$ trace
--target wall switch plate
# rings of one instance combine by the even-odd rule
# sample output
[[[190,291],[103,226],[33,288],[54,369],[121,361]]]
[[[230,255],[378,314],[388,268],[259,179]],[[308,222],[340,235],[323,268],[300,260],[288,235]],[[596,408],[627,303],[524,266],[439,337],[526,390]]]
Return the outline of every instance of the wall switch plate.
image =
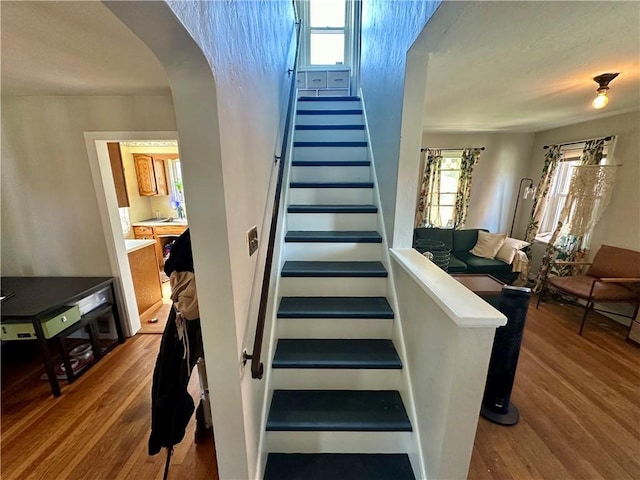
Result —
[[[253,226],[247,233],[248,244],[249,250],[249,256],[251,256],[258,248],[259,243],[258,240],[257,226]]]

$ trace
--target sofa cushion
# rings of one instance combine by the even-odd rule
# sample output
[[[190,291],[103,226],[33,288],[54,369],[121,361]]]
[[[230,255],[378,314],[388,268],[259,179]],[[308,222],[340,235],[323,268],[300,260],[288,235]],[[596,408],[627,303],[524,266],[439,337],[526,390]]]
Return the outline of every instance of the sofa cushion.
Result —
[[[464,253],[460,252],[455,255],[463,262],[467,264],[467,273],[485,273],[489,274],[511,272],[511,266],[499,260],[478,257],[470,253]]]
[[[463,273],[467,271],[467,265],[453,255],[451,255],[449,262],[448,273]]]
[[[495,256],[495,259],[500,260],[508,264],[512,263],[517,251],[531,244],[527,242],[522,240],[507,237],[504,243],[498,252]]]
[[[451,248],[453,244],[453,229],[428,228],[415,228],[414,231],[414,248],[416,243],[427,240],[444,242],[443,243]]]
[[[507,235],[506,233],[502,234],[494,234],[482,231],[478,233],[478,240],[475,246],[470,251],[473,255],[484,258],[493,259],[496,255],[504,243]]]
[[[464,229],[460,230],[455,230],[453,233],[453,243],[452,252],[468,252],[474,247],[477,242],[478,238],[478,233],[479,229]],[[483,229],[482,229],[482,231],[488,231]]]

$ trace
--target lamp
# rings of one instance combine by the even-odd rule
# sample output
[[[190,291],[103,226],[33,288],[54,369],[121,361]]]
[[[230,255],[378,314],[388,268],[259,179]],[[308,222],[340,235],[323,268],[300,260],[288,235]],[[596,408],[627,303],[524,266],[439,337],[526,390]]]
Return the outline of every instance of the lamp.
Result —
[[[514,212],[512,223],[509,236],[512,237],[519,201],[521,197],[522,189],[525,181],[529,181],[529,185],[525,188],[524,193],[522,196],[523,199],[527,199],[531,194],[535,195],[536,188],[533,183],[533,179],[529,178],[522,178],[520,181]]]
[[[618,73],[606,73],[597,76],[592,79],[597,83],[598,83],[599,87],[596,91],[597,95],[592,102],[592,106],[596,109],[600,109],[605,107],[607,105],[608,101],[607,91],[609,90],[608,84],[620,74]]]

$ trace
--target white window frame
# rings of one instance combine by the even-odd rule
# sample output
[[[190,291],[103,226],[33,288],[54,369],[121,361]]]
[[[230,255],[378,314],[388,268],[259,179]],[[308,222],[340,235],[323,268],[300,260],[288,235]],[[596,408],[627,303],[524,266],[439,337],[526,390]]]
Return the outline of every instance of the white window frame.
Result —
[[[461,172],[461,163],[463,150],[450,150],[441,154],[443,162],[448,159],[453,159],[459,162],[457,169],[453,168],[440,168],[440,176],[441,182],[440,187],[442,187],[442,176],[443,172],[458,172],[458,186]],[[459,191],[457,190],[451,192],[440,190],[440,199],[438,217],[439,215],[441,221],[443,220],[442,211],[442,207],[452,208],[455,213],[455,197]],[[442,222],[442,225],[438,228],[449,229],[453,229],[454,227],[453,223],[454,219],[453,216],[449,219],[450,223],[446,222]],[[446,204],[442,203],[443,195],[453,195],[454,199],[453,204]],[[429,200],[431,200],[432,193],[429,191]],[[431,219],[430,218],[426,220],[430,223]]]
[[[345,27],[311,27],[310,22],[310,2],[303,0],[297,2],[299,17],[302,23],[301,45],[299,62],[301,68],[308,70],[316,68],[321,69],[327,69],[327,67],[336,67],[338,68],[351,66],[352,31],[353,15],[353,0],[345,0]],[[344,60],[342,64],[311,64],[310,42],[312,33],[343,33],[344,37]]]
[[[549,191],[547,195],[544,211],[540,222],[540,226],[535,237],[536,241],[542,243],[549,243],[557,225],[561,213],[565,205],[570,186],[573,167],[581,164],[581,158],[584,144],[579,145],[561,149],[562,157],[554,172]],[[609,156],[609,145],[605,144],[603,148],[603,153],[600,165],[607,165]]]

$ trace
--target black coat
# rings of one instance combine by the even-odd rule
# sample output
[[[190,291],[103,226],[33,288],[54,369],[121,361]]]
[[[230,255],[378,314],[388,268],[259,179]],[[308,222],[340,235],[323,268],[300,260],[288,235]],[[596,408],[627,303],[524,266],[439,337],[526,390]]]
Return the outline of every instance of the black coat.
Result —
[[[202,354],[202,341],[199,319],[185,321],[189,342],[190,359],[185,359],[184,345],[178,337],[176,322],[176,310],[172,306],[164,332],[153,375],[151,432],[148,444],[148,449],[150,456],[159,453],[162,447],[170,449],[184,438],[186,427],[195,408],[194,402],[187,389],[191,372],[198,359]],[[190,237],[188,228],[172,246],[170,256],[165,265],[165,272],[168,276],[174,271],[193,271]]]

